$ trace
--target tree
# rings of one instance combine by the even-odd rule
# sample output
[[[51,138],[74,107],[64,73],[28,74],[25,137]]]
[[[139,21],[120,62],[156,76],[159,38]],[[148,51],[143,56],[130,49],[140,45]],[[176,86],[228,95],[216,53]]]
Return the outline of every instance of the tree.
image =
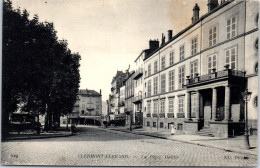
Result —
[[[40,22],[38,17],[36,14],[30,21],[29,17],[29,13],[25,10],[21,13],[20,9],[13,9],[12,4],[10,0],[5,0],[3,4],[3,60],[2,89],[3,93],[2,98],[2,128],[2,133],[7,131],[7,129],[9,114],[17,110],[17,105],[19,104],[22,110],[30,112],[35,114],[46,113],[47,117],[46,123],[47,129],[51,129],[53,124],[52,118],[55,116],[60,116],[61,113],[65,114],[71,112],[76,99],[80,79],[79,70],[80,55],[77,53],[72,53],[68,48],[67,40],[58,40],[53,23],[45,22]]]

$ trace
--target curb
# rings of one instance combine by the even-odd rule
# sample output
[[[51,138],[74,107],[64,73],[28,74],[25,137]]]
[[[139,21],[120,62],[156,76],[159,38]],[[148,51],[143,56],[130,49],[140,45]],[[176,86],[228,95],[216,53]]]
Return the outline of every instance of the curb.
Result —
[[[166,137],[163,137],[155,135],[145,134],[136,132],[132,132],[124,130],[110,129],[108,129],[108,130],[124,132],[133,134],[146,136],[153,137],[157,138],[170,140],[173,141],[181,142],[191,144],[207,147],[208,147],[224,150],[230,152],[236,152],[238,153],[252,155],[257,156],[257,153],[255,154],[249,151],[241,151],[241,150],[228,147],[222,147],[208,144],[204,144],[199,142],[194,142],[182,140],[171,139]]]
[[[32,137],[24,137],[12,138],[8,138],[2,140],[4,141],[15,140],[19,140],[34,139],[40,139],[51,138],[62,137],[66,137],[76,135],[74,134],[69,134],[65,135],[52,135],[46,136],[36,137],[38,136]]]

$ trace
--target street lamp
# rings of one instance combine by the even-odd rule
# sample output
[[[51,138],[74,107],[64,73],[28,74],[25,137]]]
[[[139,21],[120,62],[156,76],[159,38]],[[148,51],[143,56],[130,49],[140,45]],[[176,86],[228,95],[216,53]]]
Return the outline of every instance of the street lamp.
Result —
[[[242,95],[245,102],[245,135],[244,133],[245,137],[245,147],[248,149],[250,149],[249,139],[248,128],[248,109],[247,104],[251,97],[252,92],[248,92],[248,89],[246,89],[245,92],[242,92]]]

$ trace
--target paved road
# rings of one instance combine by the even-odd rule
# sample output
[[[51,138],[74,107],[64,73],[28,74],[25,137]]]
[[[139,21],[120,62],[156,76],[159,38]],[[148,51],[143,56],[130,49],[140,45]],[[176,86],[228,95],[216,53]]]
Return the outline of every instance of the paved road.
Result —
[[[258,157],[254,156],[230,152],[218,149],[189,144],[185,143],[133,134],[113,131],[100,128],[87,127],[81,129],[76,136],[59,138],[33,140],[11,141],[2,143],[2,164],[15,165],[73,165],[82,166],[86,165],[91,166],[95,165],[98,166],[256,166]]]

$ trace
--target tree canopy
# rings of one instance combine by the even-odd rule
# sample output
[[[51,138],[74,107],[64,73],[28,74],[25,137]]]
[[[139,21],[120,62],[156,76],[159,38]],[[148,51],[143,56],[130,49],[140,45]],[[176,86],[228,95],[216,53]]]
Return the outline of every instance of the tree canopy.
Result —
[[[54,115],[66,114],[72,111],[74,103],[75,103],[80,81],[79,67],[80,55],[77,53],[72,53],[68,47],[68,44],[66,40],[58,40],[57,33],[52,22],[40,22],[38,15],[34,15],[33,19],[29,19],[29,14],[26,10],[14,9],[10,0],[4,0],[3,5],[3,31],[2,78],[2,107],[3,127],[7,124],[9,114],[15,111],[19,104],[22,110],[32,113],[47,113],[49,120]],[[53,121],[48,120],[48,127],[52,126]]]

